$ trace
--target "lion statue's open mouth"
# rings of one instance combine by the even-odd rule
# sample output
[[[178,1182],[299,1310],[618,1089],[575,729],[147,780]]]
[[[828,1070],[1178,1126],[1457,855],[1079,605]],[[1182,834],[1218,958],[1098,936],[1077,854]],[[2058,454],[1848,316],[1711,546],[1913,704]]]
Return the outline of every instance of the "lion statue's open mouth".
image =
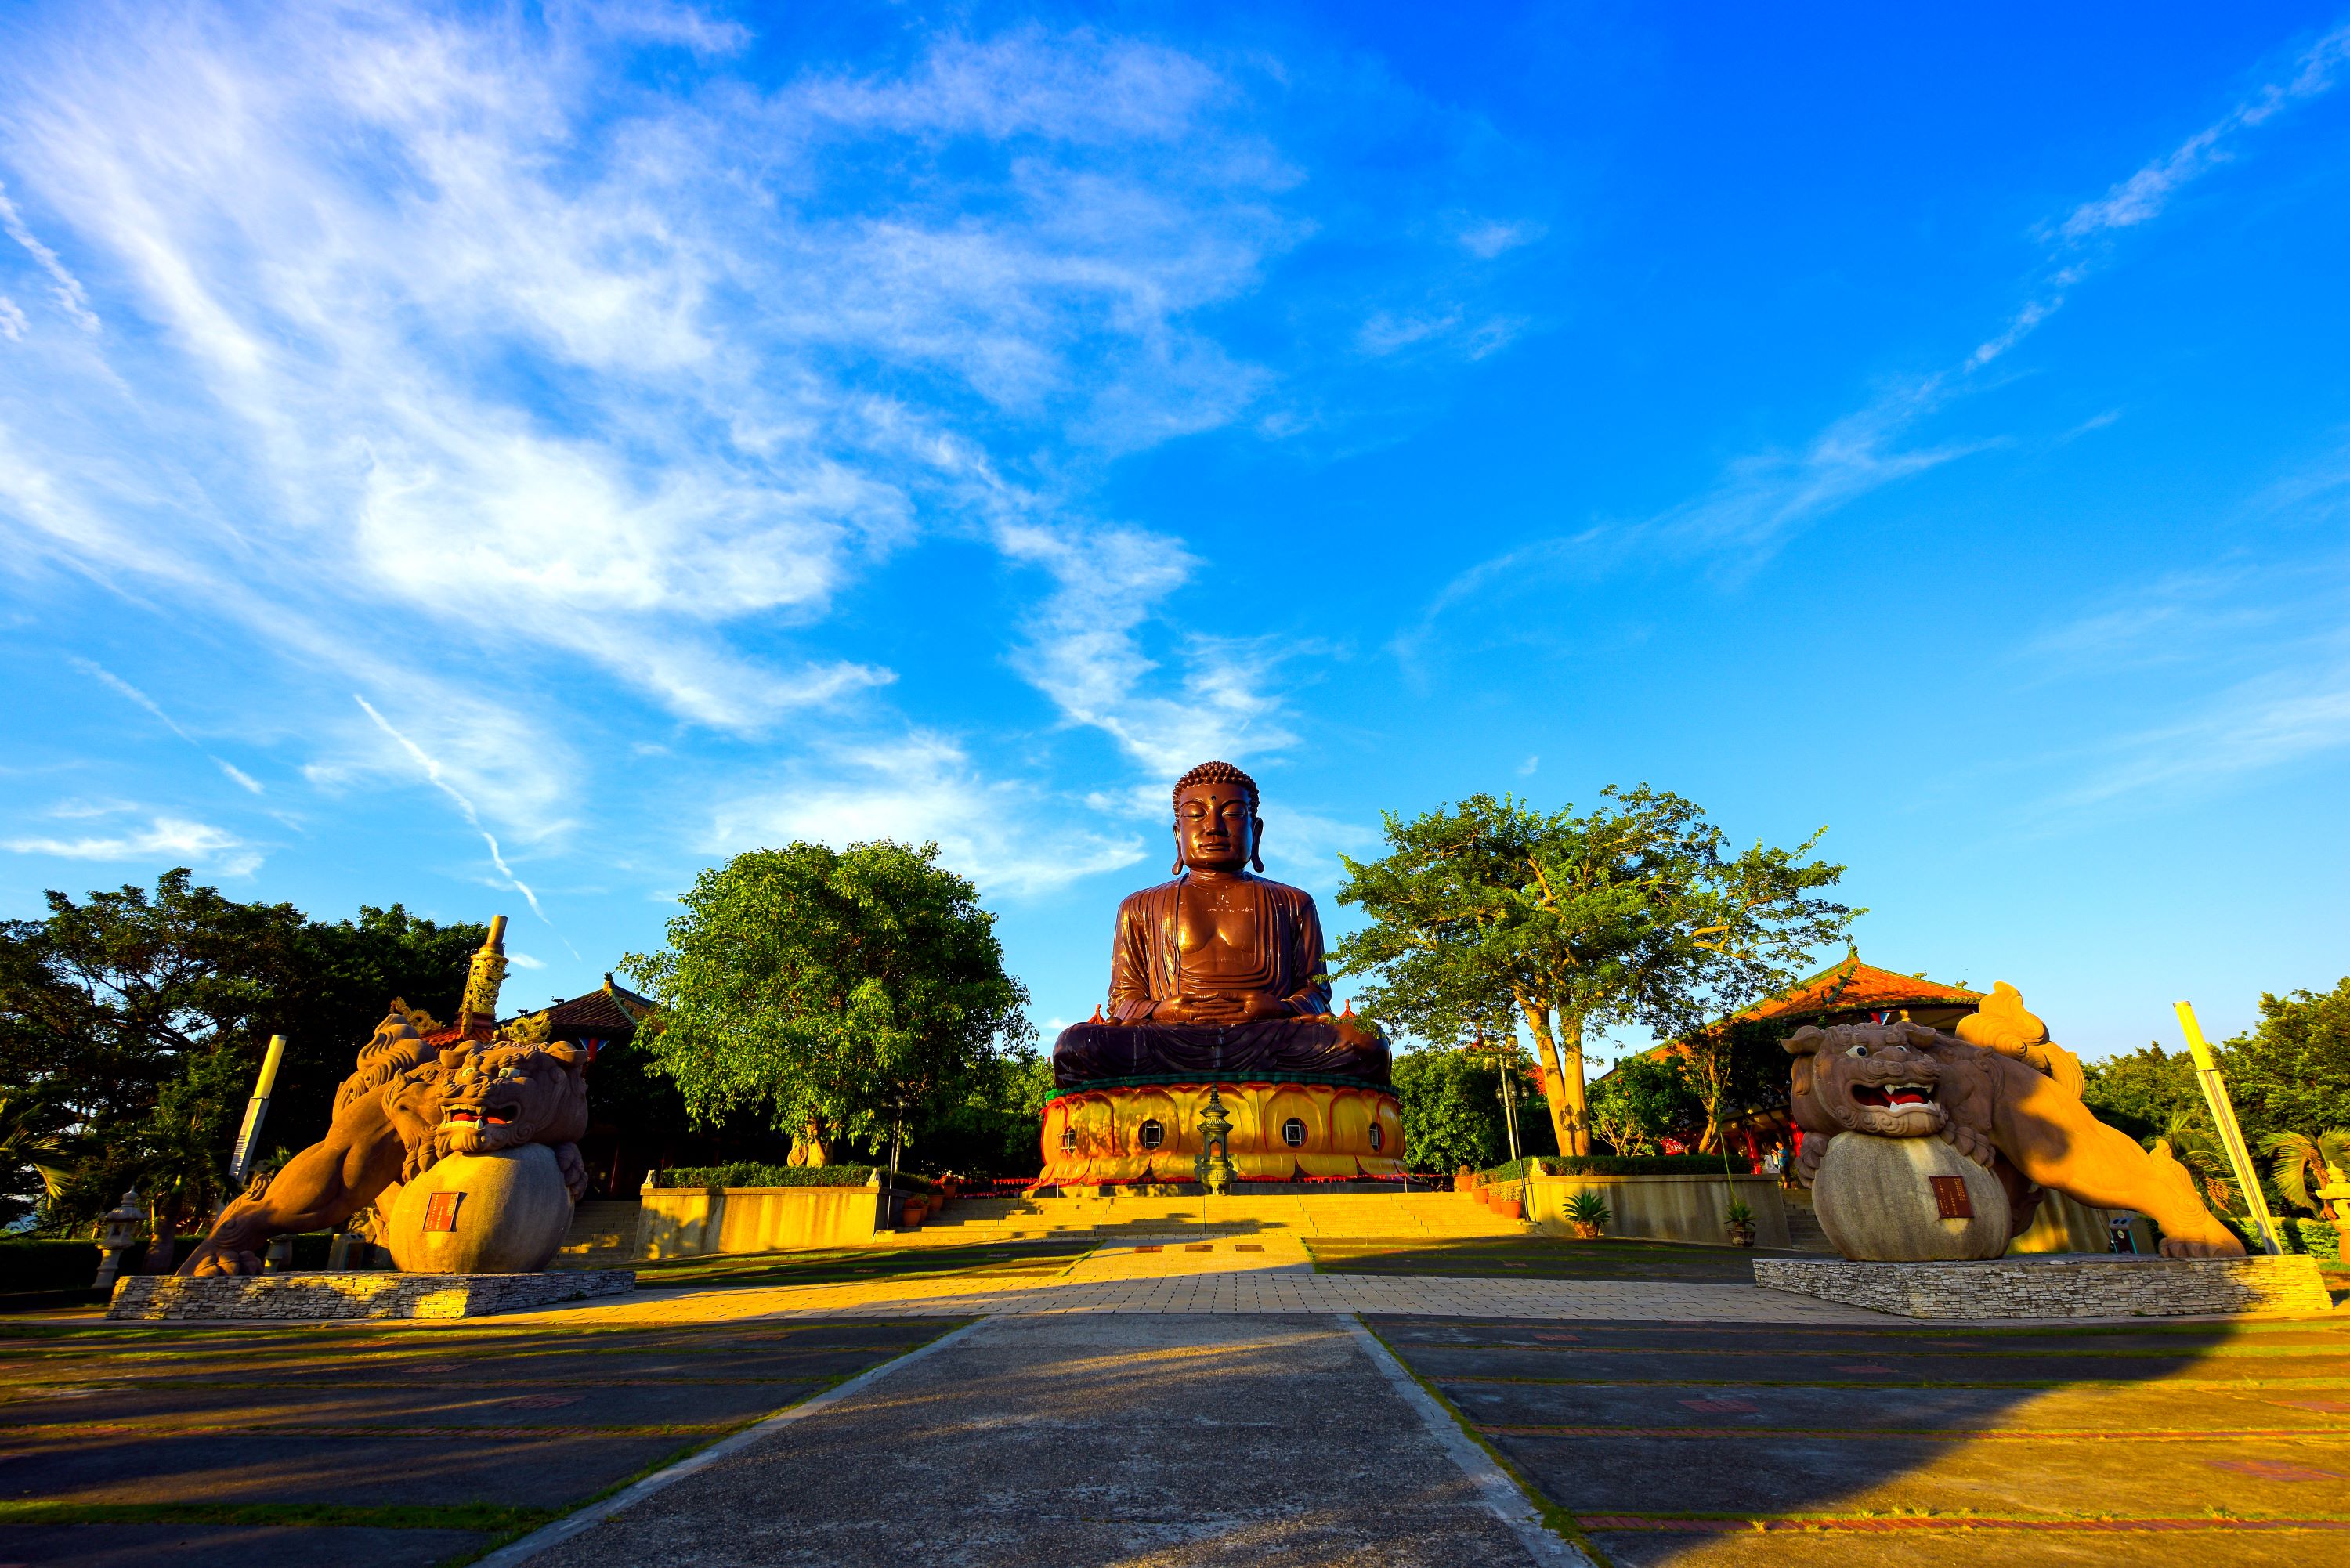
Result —
[[[1881,1085],[1856,1085],[1850,1090],[1851,1098],[1857,1105],[1882,1107],[1930,1105],[1935,1101],[1935,1087],[1929,1083],[1904,1083]]]
[[[486,1154],[535,1142],[572,1140],[584,1134],[586,1123],[584,1085],[570,1062],[536,1047],[494,1046],[478,1053],[454,1075],[442,1105],[433,1141],[440,1154]]]

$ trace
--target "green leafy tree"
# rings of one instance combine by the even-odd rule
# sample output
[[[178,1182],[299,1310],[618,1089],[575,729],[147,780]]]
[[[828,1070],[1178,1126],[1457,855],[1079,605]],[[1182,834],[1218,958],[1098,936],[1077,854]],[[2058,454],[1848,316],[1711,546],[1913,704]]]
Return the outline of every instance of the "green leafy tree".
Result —
[[[1590,1151],[1583,1044],[1589,1031],[1624,1022],[1674,1038],[1794,979],[1815,948],[1841,940],[1858,912],[1824,898],[1844,868],[1809,858],[1820,834],[1788,850],[1761,845],[1738,852],[1693,802],[1644,786],[1603,791],[1603,804],[1588,812],[1542,813],[1513,798],[1480,794],[1409,820],[1385,815],[1388,854],[1368,864],[1348,859],[1339,901],[1362,907],[1372,923],[1337,945],[1333,967],[1376,979],[1366,996],[1378,1017],[1427,1041],[1453,1041],[1505,1005],[1530,1033],[1543,1068],[1555,1137],[1565,1153]]]
[[[971,882],[937,865],[938,847],[875,841],[839,851],[810,842],[745,853],[699,876],[659,953],[629,956],[622,964],[660,1003],[657,1028],[640,1035],[658,1067],[676,1081],[689,1112],[706,1122],[748,1108],[797,1141],[796,1158],[821,1161],[835,1138],[889,1139],[964,1100],[1001,1053],[1033,1041],[1024,989],[1004,971],[1001,944]]]
[[[2222,1215],[2242,1211],[2243,1201],[2230,1158],[2206,1116],[2183,1114],[2174,1116],[2154,1142],[2164,1145],[2202,1188],[2209,1201]]]
[[[71,1178],[72,1149],[59,1134],[60,1116],[38,1093],[0,1086],[0,1226],[15,1222],[28,1211],[56,1203]]]
[[[2178,1118],[2208,1123],[2208,1114],[2190,1056],[2185,1052],[2168,1053],[2157,1042],[2145,1048],[2102,1062],[2085,1064],[2084,1103],[2102,1120],[2142,1142],[2161,1135]]]
[[[1050,1058],[1024,1043],[1000,1054],[979,1070],[962,1098],[934,1116],[920,1130],[925,1168],[987,1178],[1031,1177],[1041,1169],[1040,1127],[1043,1110],[1055,1087]]]
[[[1408,1167],[1416,1171],[1448,1174],[1463,1167],[1482,1171],[1503,1164],[1509,1158],[1499,1056],[1491,1046],[1482,1050],[1433,1047],[1399,1053],[1393,1063],[1393,1085],[1400,1103]],[[1536,1099],[1524,1055],[1513,1044],[1508,1050],[1518,1058],[1510,1078],[1518,1098],[1522,1152],[1534,1156],[1558,1153],[1544,1118],[1535,1114]]]
[[[2276,1132],[2298,1132],[2314,1137],[2324,1129],[2350,1127],[2350,978],[2344,979],[2329,992],[2298,991],[2284,996],[2262,995],[2260,1021],[2251,1033],[2227,1042],[2224,1064],[2225,1076],[2248,1139],[2253,1141]]]
[[[182,867],[160,877],[151,893],[135,885],[76,899],[50,891],[46,919],[0,921],[0,1089],[36,1098],[70,1158],[47,1211],[57,1222],[86,1219],[111,1207],[127,1187],[154,1195],[166,1220],[185,1221],[219,1199],[228,1155],[269,1034],[284,1033],[290,1044],[272,1103],[271,1131],[305,1143],[325,1131],[334,1087],[352,1068],[355,1052],[396,994],[446,1012],[461,993],[467,958],[485,934],[482,925],[436,926],[400,909],[363,908],[357,921],[315,922],[289,904],[241,903],[199,884]]]
[[[2272,1133],[2260,1139],[2260,1151],[2272,1157],[2271,1179],[2281,1195],[2295,1206],[2330,1221],[2338,1218],[2335,1203],[2317,1196],[2316,1189],[2341,1180],[2345,1168],[2350,1168],[2350,1129],[2333,1128],[2314,1138],[2293,1131]]]
[[[1592,1128],[1596,1137],[1618,1155],[1654,1154],[1664,1137],[1687,1133],[1704,1121],[1707,1108],[1679,1057],[1641,1054],[1626,1058],[1590,1089],[1588,1099]]]

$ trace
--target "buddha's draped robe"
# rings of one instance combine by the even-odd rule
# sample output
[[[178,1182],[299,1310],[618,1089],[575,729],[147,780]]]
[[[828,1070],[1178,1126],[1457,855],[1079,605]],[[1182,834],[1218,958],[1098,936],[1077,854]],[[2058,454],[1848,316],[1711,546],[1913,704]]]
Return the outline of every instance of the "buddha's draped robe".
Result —
[[[1230,1079],[1284,1073],[1345,1077],[1381,1085],[1389,1082],[1388,1053],[1384,1042],[1351,1023],[1328,1018],[1330,998],[1318,914],[1309,893],[1253,876],[1241,882],[1252,909],[1247,944],[1238,951],[1221,942],[1214,952],[1196,939],[1187,953],[1183,929],[1202,914],[1185,907],[1202,898],[1182,877],[1130,895],[1121,903],[1116,926],[1108,1023],[1074,1024],[1060,1034],[1053,1051],[1056,1087],[1111,1078],[1180,1076]],[[1153,1016],[1165,1001],[1253,993],[1273,1000],[1277,1015],[1249,1022],[1159,1023]]]

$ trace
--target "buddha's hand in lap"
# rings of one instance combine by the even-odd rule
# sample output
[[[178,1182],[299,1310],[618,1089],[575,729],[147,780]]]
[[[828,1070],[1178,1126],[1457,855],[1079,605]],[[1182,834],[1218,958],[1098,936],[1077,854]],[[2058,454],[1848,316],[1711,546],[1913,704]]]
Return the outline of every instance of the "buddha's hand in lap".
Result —
[[[1160,1002],[1153,1008],[1149,1022],[1172,1024],[1230,1025],[1257,1022],[1283,1016],[1279,1001],[1253,992],[1238,996],[1218,993]]]

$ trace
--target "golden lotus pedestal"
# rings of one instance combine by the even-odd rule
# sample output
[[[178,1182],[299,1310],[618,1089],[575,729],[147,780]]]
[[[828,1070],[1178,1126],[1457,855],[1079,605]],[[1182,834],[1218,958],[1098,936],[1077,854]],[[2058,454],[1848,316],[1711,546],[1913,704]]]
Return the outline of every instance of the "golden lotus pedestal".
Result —
[[[1388,1090],[1366,1085],[1298,1082],[1221,1082],[1083,1085],[1062,1091],[1047,1103],[1043,1115],[1041,1183],[1075,1185],[1196,1181],[1202,1152],[1200,1122],[1212,1088],[1231,1119],[1229,1155],[1239,1180],[1284,1181],[1304,1178],[1399,1177],[1404,1174],[1404,1141],[1399,1099]]]

